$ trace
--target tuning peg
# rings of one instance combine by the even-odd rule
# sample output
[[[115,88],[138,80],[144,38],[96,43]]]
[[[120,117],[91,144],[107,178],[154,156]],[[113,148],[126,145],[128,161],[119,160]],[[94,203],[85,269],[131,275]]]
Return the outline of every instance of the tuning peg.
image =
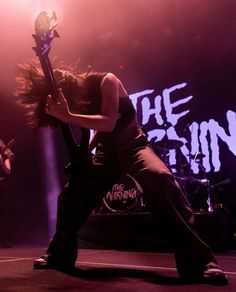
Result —
[[[51,18],[52,19],[56,21],[57,21],[57,19],[55,11],[53,11]]]
[[[54,30],[53,33],[53,38],[57,37],[58,39],[60,36],[57,31],[58,30]]]

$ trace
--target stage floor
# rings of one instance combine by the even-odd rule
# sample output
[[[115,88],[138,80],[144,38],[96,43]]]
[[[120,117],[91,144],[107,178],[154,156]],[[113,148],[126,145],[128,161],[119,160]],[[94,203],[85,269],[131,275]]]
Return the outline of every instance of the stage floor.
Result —
[[[78,259],[76,266],[76,274],[70,275],[54,270],[33,270],[32,263],[35,258],[43,254],[45,249],[41,247],[14,247],[8,249],[4,248],[0,249],[0,291],[20,291],[24,292],[31,291],[90,291],[129,292],[142,291],[182,291],[188,288],[188,292],[193,291],[236,291],[236,250],[229,251],[216,255],[218,261],[224,268],[229,277],[230,281],[229,286],[220,287],[212,286],[205,284],[184,284],[179,281],[177,276],[173,254],[161,252],[131,251],[95,249],[80,249]]]

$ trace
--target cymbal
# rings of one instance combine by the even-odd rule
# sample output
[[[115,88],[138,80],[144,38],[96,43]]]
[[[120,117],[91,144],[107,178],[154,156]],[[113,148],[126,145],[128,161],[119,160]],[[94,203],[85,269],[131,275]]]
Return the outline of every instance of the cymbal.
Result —
[[[191,158],[189,159],[200,159],[205,157],[205,155],[200,152],[198,152],[194,154],[189,154],[187,155]]]
[[[171,139],[167,140],[169,139],[165,139],[157,142],[156,143],[157,148],[164,149],[177,149],[183,146],[184,143],[182,141]]]
[[[189,164],[185,163],[186,164],[174,164],[170,165],[170,168],[181,169],[188,167],[189,167]]]

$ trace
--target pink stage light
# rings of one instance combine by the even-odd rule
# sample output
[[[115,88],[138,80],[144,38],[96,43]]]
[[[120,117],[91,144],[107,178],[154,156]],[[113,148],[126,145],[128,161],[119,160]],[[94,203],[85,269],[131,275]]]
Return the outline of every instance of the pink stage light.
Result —
[[[5,18],[12,22],[10,24],[12,25],[14,20],[15,19],[24,18],[28,18],[31,25],[33,28],[33,24],[36,17],[41,11],[46,11],[50,14],[54,11],[56,11],[57,16],[60,21],[60,23],[62,23],[63,17],[63,11],[62,7],[64,0],[49,0],[51,1],[45,0],[1,0],[1,9],[3,13],[1,18]]]
[[[2,45],[0,56],[3,60],[4,74],[2,74],[2,81],[4,85],[8,84],[10,92],[12,92],[13,84],[8,81],[7,76],[13,75],[18,63],[30,60],[36,56],[31,48],[35,45],[32,36],[34,32],[34,22],[37,15],[42,11],[46,11],[50,16],[54,10],[61,25],[63,17],[63,12],[61,4],[66,2],[62,0],[52,0],[48,1],[44,0],[1,0],[0,24],[3,29],[3,32],[0,36],[0,41]],[[60,191],[60,181],[56,164],[56,158],[53,132],[48,130],[44,130],[39,133],[42,148],[42,159],[43,173],[45,188],[45,194],[43,194],[46,198],[47,202],[49,235],[51,236],[55,227],[56,215],[57,197]]]

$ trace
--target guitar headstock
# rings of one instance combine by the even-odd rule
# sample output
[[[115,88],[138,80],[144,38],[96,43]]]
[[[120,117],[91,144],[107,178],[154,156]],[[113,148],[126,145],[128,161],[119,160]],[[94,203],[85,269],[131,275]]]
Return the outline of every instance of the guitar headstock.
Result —
[[[43,11],[36,17],[35,22],[35,34],[33,34],[33,36],[35,40],[36,46],[32,48],[35,50],[37,56],[41,57],[48,54],[51,48],[51,44],[52,40],[56,37],[59,37],[59,35],[55,29],[57,25],[57,18],[55,13],[54,11],[51,17],[50,17],[47,12]]]

